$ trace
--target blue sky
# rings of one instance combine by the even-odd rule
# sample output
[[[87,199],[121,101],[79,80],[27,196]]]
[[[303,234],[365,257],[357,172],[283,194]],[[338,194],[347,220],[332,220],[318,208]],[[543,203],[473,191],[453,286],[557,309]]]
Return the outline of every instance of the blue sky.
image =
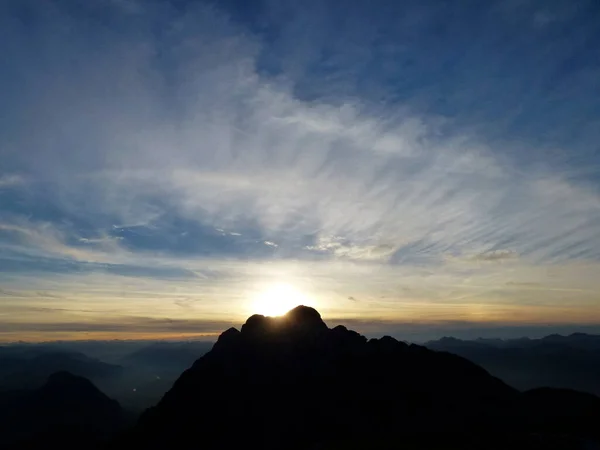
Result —
[[[600,6],[595,1],[384,1],[368,2],[65,0],[61,1],[3,0],[0,7],[0,271],[0,340],[165,336],[217,333],[230,323],[237,324],[266,302],[301,302],[315,305],[330,322],[354,323],[359,330],[422,339],[447,334],[538,334],[553,330],[600,329],[600,29]]]

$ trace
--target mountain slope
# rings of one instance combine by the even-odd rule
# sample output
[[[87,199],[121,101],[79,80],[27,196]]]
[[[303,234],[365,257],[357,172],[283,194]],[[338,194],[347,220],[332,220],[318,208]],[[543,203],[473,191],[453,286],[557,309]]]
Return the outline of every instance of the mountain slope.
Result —
[[[117,402],[109,398],[100,391],[87,379],[64,372],[59,372],[50,376],[45,384],[38,389],[27,391],[14,391],[5,393],[0,396],[0,448],[8,448],[14,446],[26,448],[39,448],[58,443],[63,448],[72,446],[76,448],[91,447],[101,440],[109,437],[123,426],[123,412]]]
[[[280,319],[256,315],[249,318],[240,331],[232,328],[223,333],[211,351],[198,360],[184,373],[156,407],[146,412],[125,445],[155,448],[187,448],[187,442],[197,442],[203,448],[237,448],[244,445],[262,448],[308,448],[317,443],[331,442],[341,438],[424,432],[467,432],[475,426],[482,430],[495,429],[498,416],[504,418],[503,426],[509,421],[507,412],[519,398],[519,393],[471,362],[452,354],[435,352],[419,346],[406,344],[389,337],[369,340],[341,326],[329,330],[315,309],[299,306]]]

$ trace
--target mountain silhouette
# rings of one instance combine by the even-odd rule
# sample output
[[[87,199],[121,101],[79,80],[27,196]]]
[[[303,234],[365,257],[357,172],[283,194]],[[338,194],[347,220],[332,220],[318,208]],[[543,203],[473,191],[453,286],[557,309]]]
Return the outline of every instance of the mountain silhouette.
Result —
[[[124,425],[124,415],[118,403],[108,397],[95,387],[89,380],[63,371],[51,375],[43,386],[34,390],[5,392],[0,397],[0,448],[40,448],[57,444],[62,448],[91,448],[118,431]]]
[[[144,414],[138,424],[121,444],[125,447],[170,448],[189,448],[191,442],[199,448],[351,448],[361,442],[372,448],[456,448],[504,448],[500,445],[521,448],[578,448],[581,439],[594,438],[590,422],[579,421],[582,426],[548,429],[553,413],[552,402],[557,396],[555,391],[522,394],[462,357],[398,341],[388,336],[370,340],[342,326],[328,328],[317,311],[300,305],[282,317],[251,316],[240,330],[232,328],[222,333],[212,350],[196,361],[191,368],[185,371],[159,403]],[[598,409],[593,406],[586,409],[562,410],[569,417],[599,418]],[[562,393],[557,408],[569,404],[570,393]],[[540,411],[543,404],[545,417],[532,418],[530,413]],[[546,437],[531,433],[551,433]]]
[[[63,371],[52,374],[41,388],[0,393],[0,449],[80,448],[115,449],[230,449],[249,448],[272,449],[467,449],[600,449],[600,399],[593,395],[566,389],[543,388],[520,392],[461,356],[399,341],[388,336],[371,340],[342,326],[329,329],[315,309],[300,305],[281,317],[250,316],[240,330],[231,328],[222,333],[210,351],[198,359],[183,373],[155,407],[148,409],[134,426],[124,430],[127,417],[117,402],[110,399],[85,378]],[[186,346],[171,358],[166,348],[154,346],[133,356],[158,370],[164,364],[170,367],[184,362],[193,348]],[[478,340],[466,344],[470,348],[503,348],[507,343],[500,340]],[[596,341],[585,334],[568,339],[592,351]],[[550,336],[539,341],[541,347],[564,345],[564,337]],[[462,340],[446,339],[441,342],[449,347],[463,347]],[[536,347],[535,340],[518,340],[518,345]],[[6,349],[5,358],[16,357],[15,349]],[[153,362],[152,353],[160,356]]]

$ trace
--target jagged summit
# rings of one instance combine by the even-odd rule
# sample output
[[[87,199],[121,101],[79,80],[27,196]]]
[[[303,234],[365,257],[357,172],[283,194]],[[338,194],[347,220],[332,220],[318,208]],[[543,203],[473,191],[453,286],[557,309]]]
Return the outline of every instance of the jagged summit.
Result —
[[[328,330],[327,326],[316,309],[304,305],[300,305],[292,309],[282,316],[273,317],[256,314],[249,317],[241,329],[242,335],[258,335],[276,333],[307,332],[323,332]]]
[[[282,318],[282,320],[295,325],[302,326],[322,328],[326,328],[326,325],[322,319],[320,313],[314,308],[302,305],[300,305],[287,312]]]
[[[282,316],[273,317],[256,314],[250,316],[242,326],[241,331],[232,327],[222,333],[219,337],[213,351],[220,351],[242,345],[249,345],[253,342],[261,341],[264,345],[270,343],[295,341],[299,342],[310,336],[312,340],[323,338],[330,331],[317,310],[311,307],[301,305],[292,309]]]

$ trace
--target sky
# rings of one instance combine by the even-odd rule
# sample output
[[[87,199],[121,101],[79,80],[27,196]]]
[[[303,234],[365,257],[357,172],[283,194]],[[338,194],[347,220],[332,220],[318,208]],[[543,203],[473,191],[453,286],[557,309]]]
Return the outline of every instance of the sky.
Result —
[[[461,337],[543,335],[553,332],[600,331],[600,27],[600,6],[596,0],[319,1],[63,0],[0,0],[0,341],[74,339],[130,339],[214,336],[256,312],[275,312],[301,302],[316,307],[329,325],[345,324],[364,333],[419,340],[449,335]]]

